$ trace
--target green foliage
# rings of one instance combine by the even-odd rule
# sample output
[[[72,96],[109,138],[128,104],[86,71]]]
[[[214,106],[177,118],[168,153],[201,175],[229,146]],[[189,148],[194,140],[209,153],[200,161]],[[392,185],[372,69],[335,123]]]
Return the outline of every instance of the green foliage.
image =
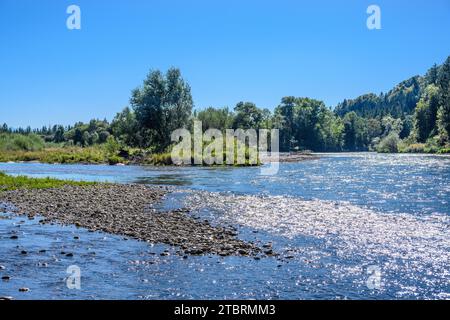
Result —
[[[120,145],[118,141],[112,136],[108,136],[107,140],[104,146],[105,149],[109,155],[114,155],[119,151],[120,147]]]
[[[124,163],[123,158],[120,157],[116,155],[110,155],[108,158],[108,164],[111,165],[115,165],[120,163]]]
[[[336,107],[335,112],[341,117],[345,115],[346,113],[354,111],[359,116],[366,118],[379,118],[390,115],[396,118],[402,117],[406,114],[411,114],[413,111],[420,97],[423,87],[423,78],[416,76],[400,83],[386,94],[374,95],[376,94],[371,93],[360,96],[355,99],[346,99]]]
[[[450,55],[441,67],[438,74],[437,81],[439,88],[440,95],[439,100],[440,105],[438,111],[437,118],[438,130],[440,138],[441,144],[450,144]]]
[[[0,171],[0,192],[5,191],[21,189],[34,189],[55,188],[60,187],[66,185],[72,185],[77,186],[92,185],[96,183],[92,182],[82,182],[67,180],[61,180],[50,178],[32,178],[24,176],[11,176],[4,173]]]
[[[210,107],[201,111],[192,113],[193,104],[190,87],[183,79],[178,69],[170,69],[164,74],[159,71],[151,71],[141,86],[133,91],[130,100],[131,108],[127,107],[117,114],[112,122],[94,119],[87,123],[78,122],[71,126],[64,127],[59,125],[50,126],[39,129],[23,128],[13,129],[4,124],[0,129],[0,161],[31,161],[70,163],[78,162],[95,163],[114,163],[144,159],[147,152],[154,155],[145,161],[168,165],[170,157],[167,152],[172,148],[170,137],[173,130],[181,128],[192,129],[192,119],[202,120],[203,130],[214,128],[223,131],[227,129],[280,129],[280,151],[308,150],[317,151],[354,151],[377,150],[381,152],[438,152],[450,147],[450,56],[441,66],[435,65],[423,76],[415,76],[400,83],[385,94],[366,94],[353,99],[346,99],[332,111],[320,100],[290,96],[284,97],[272,113],[267,109],[258,108],[253,102],[239,102],[234,109]],[[129,148],[139,148],[140,156],[131,156]]]
[[[279,105],[275,110],[272,122],[274,127],[280,129],[280,149],[283,151],[297,150],[332,151],[340,151],[342,147],[342,142],[344,126],[339,118],[334,115],[332,111],[325,107],[324,103],[318,100],[307,98],[284,97]]]
[[[391,132],[385,137],[384,137],[376,147],[377,152],[384,153],[397,153],[399,150],[399,146],[400,140],[398,134],[395,132]]]
[[[139,128],[135,113],[128,107],[126,107],[120,112],[116,115],[111,124],[111,130],[113,135],[120,141],[129,146],[139,146],[142,144],[142,140],[139,134]]]
[[[233,128],[238,129],[253,129],[257,130],[257,129],[261,128],[263,119],[263,114],[262,110],[257,107],[254,103],[250,102],[239,102],[236,106],[234,110],[235,111],[235,115],[233,123]]]
[[[234,120],[234,116],[232,112],[231,113],[227,107],[221,108],[210,107],[206,109],[199,112],[196,115],[197,120],[201,121],[202,123],[203,130],[206,130],[212,128],[218,129],[222,131],[232,128]]]
[[[403,153],[425,153],[426,148],[426,144],[424,143],[411,143],[413,144],[405,145],[403,149],[398,150]]]
[[[97,144],[101,144],[106,142],[107,137],[111,134],[109,133],[110,127],[109,123],[105,120],[102,121],[94,119],[87,124],[80,122],[75,123],[74,127],[68,127],[64,133],[60,132],[65,129],[59,125],[54,134],[54,142],[55,140],[67,142],[67,145],[90,146]],[[63,137],[58,139],[57,137]]]
[[[426,88],[421,98],[417,104],[414,115],[414,134],[418,142],[422,143],[426,141],[431,135],[435,135],[437,132],[436,125],[438,106],[439,108],[439,88],[432,84],[429,84]]]
[[[442,148],[437,152],[440,154],[450,154],[450,147],[444,147],[446,148]]]
[[[15,162],[20,161],[37,161],[45,163],[61,163],[65,164],[76,163],[90,163],[94,164],[101,163],[108,163],[109,154],[104,147],[98,146],[100,147],[87,147],[83,148],[79,147],[49,148],[39,151],[20,151],[0,152],[0,162],[6,162],[11,161]]]
[[[172,132],[176,129],[185,127],[191,115],[193,104],[190,87],[183,79],[179,70],[172,68],[164,75],[159,71],[151,71],[140,88],[133,90],[130,102],[134,109],[139,127],[148,131],[146,134],[148,139],[145,146],[153,146],[156,150],[161,151],[165,150],[171,143],[170,137]]]
[[[42,138],[35,134],[24,135],[22,134],[0,133],[0,151],[36,151],[44,149],[44,142]]]
[[[367,128],[364,119],[356,114],[357,113],[353,111],[346,114],[343,119],[344,129],[344,150],[349,151],[360,151],[367,150],[368,146],[368,137]]]

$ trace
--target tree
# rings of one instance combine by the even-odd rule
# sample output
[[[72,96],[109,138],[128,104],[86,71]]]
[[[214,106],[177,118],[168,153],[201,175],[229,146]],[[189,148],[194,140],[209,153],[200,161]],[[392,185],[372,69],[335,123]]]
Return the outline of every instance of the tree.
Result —
[[[359,117],[355,112],[350,112],[345,115],[343,119],[344,131],[344,149],[347,151],[357,151],[366,150],[368,142],[367,135],[367,127],[363,118]]]
[[[57,126],[56,130],[55,130],[53,138],[54,142],[59,143],[66,141],[64,135],[65,131],[63,126],[59,125],[60,126]]]
[[[127,145],[132,146],[140,146],[138,125],[135,114],[129,107],[125,107],[121,112],[117,113],[111,124],[111,130],[114,136]],[[106,141],[107,136],[104,140]]]
[[[294,136],[298,143],[300,149],[317,150],[323,150],[323,141],[322,132],[324,120],[324,115],[331,111],[327,109],[322,101],[308,98],[295,98],[294,115]]]
[[[437,113],[439,106],[439,88],[432,84],[427,86],[421,98],[417,104],[414,115],[414,136],[417,141],[423,143],[432,135],[436,134],[436,129]]]
[[[440,97],[439,101],[440,105],[437,116],[438,130],[440,138],[442,144],[450,143],[450,55],[441,67],[439,73],[437,82],[439,87]]]
[[[108,138],[110,137],[110,133],[107,131],[101,131],[99,134],[99,138],[98,142],[100,143],[104,143],[107,142]]]
[[[74,131],[73,140],[75,145],[83,145],[83,133],[79,127],[78,127],[74,129]]]
[[[141,129],[147,129],[149,133],[148,141],[145,146],[152,146],[158,151],[163,151],[171,144],[170,135],[173,130],[186,127],[189,118],[190,118],[193,105],[190,86],[182,79],[179,69],[170,68],[164,76],[160,71],[151,71],[143,83],[142,87],[133,90],[130,102],[135,112],[137,121]]]
[[[262,124],[263,116],[261,109],[257,108],[255,104],[251,102],[239,102],[234,109],[235,113],[233,128],[238,129],[255,129],[255,130],[259,129]]]
[[[381,122],[383,130],[382,137],[386,137],[387,136],[392,132],[396,133],[398,135],[403,129],[403,123],[401,119],[392,117],[393,116],[389,115],[384,117],[383,117]]]
[[[427,72],[425,76],[426,81],[428,85],[431,84],[432,84],[436,85],[437,83],[438,78],[439,68],[436,63],[427,71]]]
[[[289,151],[293,149],[297,143],[294,139],[294,117],[295,97],[290,96],[288,97],[283,97],[279,106],[275,110],[274,121],[274,127],[280,130],[280,150],[285,151]]]
[[[9,130],[8,126],[5,122],[0,129],[0,132],[5,132],[5,133],[9,131]]]
[[[197,119],[202,122],[203,130],[206,130],[211,128],[216,129],[223,130],[231,128],[233,124],[234,118],[233,114],[229,110],[227,107],[221,108],[208,107],[208,108],[199,112],[196,116]]]
[[[82,135],[82,146],[86,146],[90,145],[91,139],[91,135],[88,131],[84,131]]]

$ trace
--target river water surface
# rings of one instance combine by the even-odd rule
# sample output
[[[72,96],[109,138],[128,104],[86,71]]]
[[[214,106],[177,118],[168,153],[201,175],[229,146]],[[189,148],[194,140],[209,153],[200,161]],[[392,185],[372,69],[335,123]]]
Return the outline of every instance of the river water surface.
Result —
[[[272,242],[274,250],[282,254],[283,259],[265,258],[259,260],[243,257],[192,256],[187,259],[176,255],[159,256],[164,249],[175,252],[176,248],[145,243],[99,232],[90,232],[70,226],[42,225],[37,221],[6,214],[0,215],[0,265],[4,267],[0,274],[10,276],[10,281],[0,281],[0,296],[11,296],[17,299],[229,299],[450,299],[450,157],[425,155],[383,155],[368,153],[322,155],[321,159],[295,163],[282,163],[278,174],[271,176],[260,175],[260,168],[187,168],[79,165],[53,165],[30,163],[0,163],[0,170],[10,174],[69,179],[169,185],[174,189],[161,205],[161,209],[187,207],[192,209],[192,214],[210,219],[213,223],[237,226],[239,238],[261,244]],[[67,267],[77,265],[81,271],[81,289],[68,289],[65,280]],[[30,292],[17,292],[20,287],[28,287]],[[14,233],[20,237],[15,240],[9,239]]]

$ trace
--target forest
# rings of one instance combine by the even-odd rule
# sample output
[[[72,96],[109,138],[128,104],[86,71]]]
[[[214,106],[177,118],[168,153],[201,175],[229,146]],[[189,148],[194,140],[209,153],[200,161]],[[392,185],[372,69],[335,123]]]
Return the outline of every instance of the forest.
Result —
[[[0,127],[0,150],[3,155],[0,160],[42,160],[37,156],[33,158],[32,153],[41,152],[45,149],[59,149],[70,150],[71,156],[65,160],[82,161],[83,157],[77,159],[76,154],[87,153],[101,162],[106,154],[110,162],[116,163],[133,152],[156,154],[168,153],[171,148],[170,132],[178,128],[192,129],[193,119],[202,121],[203,129],[214,128],[222,130],[229,129],[280,129],[280,151],[347,152],[358,151],[450,153],[450,57],[441,65],[434,64],[424,75],[416,76],[401,82],[388,92],[378,94],[370,93],[351,99],[346,99],[333,108],[328,106],[322,101],[306,97],[287,96],[282,98],[279,105],[271,109],[260,107],[251,102],[239,102],[232,108],[211,106],[200,110],[195,109],[189,84],[184,80],[179,69],[171,68],[165,73],[158,70],[150,71],[143,83],[131,92],[130,104],[115,115],[113,121],[93,119],[87,123],[79,122],[69,126],[51,125],[40,128],[12,128],[5,124]],[[7,157],[8,152],[18,152],[29,157]],[[64,162],[57,158],[48,161]]]

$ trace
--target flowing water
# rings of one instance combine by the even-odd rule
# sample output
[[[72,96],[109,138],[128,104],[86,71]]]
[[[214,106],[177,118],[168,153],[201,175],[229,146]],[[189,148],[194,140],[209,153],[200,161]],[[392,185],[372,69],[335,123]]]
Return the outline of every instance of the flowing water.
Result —
[[[0,163],[0,170],[10,174],[22,174],[70,179],[170,185],[174,190],[160,206],[161,210],[187,206],[192,209],[192,214],[210,219],[213,223],[237,226],[239,238],[264,244],[270,241],[283,258],[266,258],[259,260],[243,257],[193,256],[186,259],[176,255],[160,256],[161,251],[168,250],[174,253],[177,249],[162,245],[154,245],[98,232],[90,232],[70,226],[42,225],[35,221],[7,214],[0,216],[0,265],[5,267],[0,274],[11,276],[10,281],[0,281],[0,296],[12,296],[17,299],[43,298],[48,299],[191,299],[404,299],[450,299],[450,157],[425,155],[383,155],[367,153],[327,154],[317,160],[281,164],[278,174],[271,176],[260,175],[260,168],[212,168],[190,167],[186,168],[119,166],[53,165],[30,163]],[[67,267],[77,265],[81,271],[81,290],[66,287]],[[30,287],[30,292],[18,293],[20,287]],[[9,239],[14,233],[20,237],[15,240]]]

